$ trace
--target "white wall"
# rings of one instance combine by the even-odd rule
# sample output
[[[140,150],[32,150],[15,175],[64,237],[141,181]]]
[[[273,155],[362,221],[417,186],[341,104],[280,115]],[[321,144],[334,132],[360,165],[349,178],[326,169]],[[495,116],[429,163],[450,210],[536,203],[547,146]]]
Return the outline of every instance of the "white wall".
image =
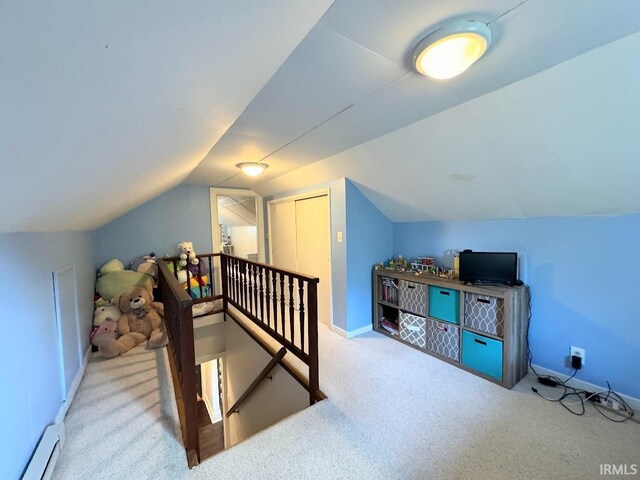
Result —
[[[252,435],[309,406],[309,393],[278,364],[270,373],[274,380],[265,379],[240,407],[240,413],[229,416],[227,438],[231,447]],[[230,408],[268,363],[273,358],[239,327],[232,318],[225,321],[226,353],[224,365],[227,384],[226,391],[228,408]]]
[[[95,276],[93,244],[89,232],[66,232],[47,234],[0,234],[0,323],[4,330],[4,341],[0,353],[0,421],[2,425],[2,434],[0,438],[0,479],[14,479],[20,477],[44,431],[64,408],[59,353],[52,273],[71,264],[75,265],[77,292],[77,308],[80,337],[65,342],[62,347],[77,358],[83,357],[89,346],[89,337],[93,312],[93,287]],[[66,376],[71,379],[79,379],[80,368],[77,364]]]
[[[218,359],[201,364],[201,376],[202,396],[210,416],[212,423],[222,420],[222,415],[219,398],[218,371]]]
[[[234,226],[230,227],[231,237],[233,248],[233,255],[244,258],[246,254],[258,254],[257,239],[258,234],[256,226],[245,225],[247,226]]]

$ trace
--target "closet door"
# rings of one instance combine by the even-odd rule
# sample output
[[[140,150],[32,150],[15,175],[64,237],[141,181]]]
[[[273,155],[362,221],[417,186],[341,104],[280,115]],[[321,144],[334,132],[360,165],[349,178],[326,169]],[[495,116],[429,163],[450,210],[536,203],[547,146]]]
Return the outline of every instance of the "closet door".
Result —
[[[296,252],[296,202],[292,201],[272,204],[270,206],[271,237],[270,241],[271,249],[271,264],[280,268],[293,271],[297,271]]]
[[[302,273],[320,278],[318,289],[318,318],[322,323],[330,324],[331,294],[331,268],[329,203],[327,195],[310,198],[295,201],[296,225],[297,262],[297,270]]]

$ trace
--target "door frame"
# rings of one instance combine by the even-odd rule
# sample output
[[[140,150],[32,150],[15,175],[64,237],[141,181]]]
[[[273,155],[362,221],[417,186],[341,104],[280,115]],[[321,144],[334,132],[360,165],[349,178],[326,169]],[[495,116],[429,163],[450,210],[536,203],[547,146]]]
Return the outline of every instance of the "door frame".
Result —
[[[307,192],[271,200],[267,201],[267,229],[268,227],[267,239],[269,247],[269,264],[273,266],[272,257],[272,232],[271,205],[309,199],[317,197],[326,196],[328,204],[329,246],[330,261],[329,262],[330,271],[329,278],[329,325],[332,329],[334,325],[333,290],[333,241],[331,215],[331,192],[330,188],[324,188]],[[324,323],[320,321],[317,323]],[[296,270],[297,271],[297,263]]]
[[[264,222],[264,203],[262,197],[252,190],[248,189],[239,189],[211,187],[210,192],[211,228],[213,253],[217,253],[221,251],[221,246],[219,236],[218,208],[217,195],[232,195],[248,197],[254,197],[256,201],[257,235],[258,261],[265,263],[265,245]]]

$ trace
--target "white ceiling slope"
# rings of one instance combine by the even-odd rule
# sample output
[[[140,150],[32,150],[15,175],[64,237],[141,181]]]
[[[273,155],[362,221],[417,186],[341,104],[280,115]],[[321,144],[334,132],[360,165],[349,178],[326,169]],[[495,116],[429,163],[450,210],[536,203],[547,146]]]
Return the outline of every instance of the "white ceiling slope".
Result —
[[[302,166],[325,158],[530,76],[590,50],[640,30],[640,2],[625,0],[393,0],[337,0],[253,101],[188,178],[188,182],[233,187],[255,187]],[[440,25],[461,18],[488,22],[493,32],[493,43],[486,55],[461,76],[447,81],[432,80],[413,72],[409,61],[414,47],[427,32]],[[234,165],[240,161],[261,161],[271,165],[261,177],[253,178],[240,174]]]
[[[0,232],[23,231],[47,231],[94,228],[181,182],[221,137],[328,8],[332,0],[299,1],[295,0],[198,0],[186,3],[143,0],[135,2],[1,2],[0,7]]]
[[[377,207],[392,221],[413,221],[616,214],[640,212],[640,121],[638,115],[640,105],[640,32],[586,53],[538,74],[365,143],[326,159],[301,168],[258,186],[257,190],[265,196],[344,176],[352,179]]]

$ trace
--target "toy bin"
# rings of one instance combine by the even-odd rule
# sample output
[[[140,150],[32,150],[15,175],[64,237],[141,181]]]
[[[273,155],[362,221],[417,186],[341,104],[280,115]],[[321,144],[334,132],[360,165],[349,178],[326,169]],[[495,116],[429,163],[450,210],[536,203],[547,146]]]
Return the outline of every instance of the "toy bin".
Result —
[[[472,329],[498,336],[503,337],[504,331],[504,300],[499,298],[468,292],[464,294],[464,325]]]
[[[399,290],[399,300],[398,305],[400,309],[408,311],[423,317],[427,317],[427,304],[428,286],[424,284],[401,280]]]
[[[483,373],[498,380],[502,380],[503,371],[502,367],[503,353],[503,342],[470,332],[465,330],[462,336],[462,363],[466,366]]]
[[[460,292],[456,290],[430,285],[429,288],[429,316],[436,319],[456,324],[459,324],[460,310]]]
[[[455,361],[459,361],[460,355],[460,336],[459,327],[453,325],[447,322],[441,322],[431,319],[427,319],[426,331],[427,341],[426,349]]]
[[[426,319],[419,316],[404,312],[400,312],[399,317],[399,335],[401,339],[418,347],[422,348],[426,348]]]

